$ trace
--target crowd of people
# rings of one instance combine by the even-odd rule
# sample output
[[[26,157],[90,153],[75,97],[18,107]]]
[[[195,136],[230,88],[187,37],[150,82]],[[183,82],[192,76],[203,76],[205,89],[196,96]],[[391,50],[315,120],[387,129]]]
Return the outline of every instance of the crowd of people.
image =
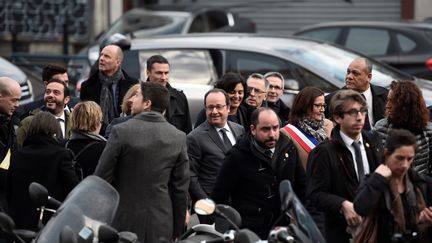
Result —
[[[284,76],[278,72],[254,73],[246,78],[238,73],[228,72],[204,96],[203,108],[198,115],[193,130],[187,98],[183,92],[172,87],[169,81],[171,66],[165,57],[157,55],[148,58],[146,68],[147,80],[142,81],[128,75],[121,67],[124,56],[121,47],[109,44],[101,49],[98,66],[92,75],[82,84],[80,97],[70,97],[67,70],[53,64],[43,68],[44,95],[32,103],[19,107],[21,91],[17,81],[7,77],[0,77],[0,210],[9,214],[14,220],[18,228],[37,230],[38,216],[28,194],[28,185],[34,180],[48,188],[51,195],[61,201],[86,176],[97,175],[113,185],[120,194],[120,203],[113,222],[115,229],[136,232],[141,242],[157,242],[161,239],[176,240],[183,232],[192,212],[189,206],[198,199],[211,198],[217,203],[231,205],[241,214],[243,227],[248,228],[264,239],[281,215],[278,188],[280,181],[289,180],[296,194],[309,211],[328,242],[390,242],[398,234],[416,242],[430,242],[432,227],[432,182],[430,178],[432,167],[432,125],[429,119],[429,112],[419,89],[412,81],[394,80],[389,90],[370,83],[372,76],[372,66],[366,58],[358,58],[347,64],[346,87],[327,95],[317,87],[306,87],[297,94],[290,110],[281,99],[284,88]],[[206,223],[209,218],[199,218]]]

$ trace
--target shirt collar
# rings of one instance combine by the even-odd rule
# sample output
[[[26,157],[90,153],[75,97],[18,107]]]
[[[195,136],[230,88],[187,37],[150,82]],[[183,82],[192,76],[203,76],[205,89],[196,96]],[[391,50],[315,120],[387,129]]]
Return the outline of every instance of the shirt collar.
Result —
[[[341,130],[340,129],[340,134],[342,139],[347,147],[350,146],[352,146],[352,144],[354,141],[353,139],[348,136]],[[360,136],[358,142],[359,140],[360,144],[363,144],[363,141],[361,133],[360,132]]]

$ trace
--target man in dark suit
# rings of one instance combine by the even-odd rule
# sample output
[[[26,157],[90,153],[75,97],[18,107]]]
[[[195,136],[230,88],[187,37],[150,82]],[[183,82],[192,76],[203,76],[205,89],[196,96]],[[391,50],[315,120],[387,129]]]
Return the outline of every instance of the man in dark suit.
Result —
[[[130,87],[138,83],[138,79],[129,77],[126,72],[121,69],[121,65],[123,60],[123,51],[118,45],[107,45],[102,50],[100,54],[99,65],[99,70],[92,75],[85,81],[82,84],[80,95],[81,100],[84,101],[90,100],[98,103],[101,107],[103,114],[103,125],[100,133],[104,135],[106,126],[116,117],[119,117],[121,110],[121,106],[123,98]]]
[[[192,130],[192,125],[189,110],[188,102],[186,97],[182,90],[176,89],[172,87],[169,83],[170,71],[170,65],[167,59],[160,55],[154,55],[149,58],[146,63],[147,67],[146,72],[148,78],[147,80],[161,85],[167,88],[169,92],[170,96],[170,100],[169,105],[165,114],[167,121],[179,129],[187,134]]]
[[[236,142],[240,136],[244,134],[244,128],[240,125],[227,120],[230,108],[230,99],[228,95],[224,90],[218,89],[212,89],[205,94],[204,101],[207,120],[187,135],[188,152],[191,168],[191,179],[189,192],[194,201],[209,197],[214,185],[219,170],[227,153]]]
[[[345,77],[346,85],[341,89],[349,89],[354,90],[362,94],[362,95],[366,100],[368,112],[367,118],[365,122],[365,129],[370,130],[377,121],[384,118],[385,112],[385,106],[387,98],[388,90],[382,87],[374,85],[370,83],[372,76],[372,65],[368,59],[364,58],[357,58],[352,61],[347,69],[346,78]],[[325,113],[326,117],[329,117],[329,109],[331,100],[335,92],[333,92],[325,97],[325,100],[328,105]]]
[[[331,138],[321,143],[312,150],[309,155],[307,172],[308,178],[308,188],[307,197],[314,206],[325,214],[325,230],[327,242],[348,242],[351,235],[347,233],[348,229],[354,228],[359,225],[361,218],[355,211],[352,203],[359,185],[363,179],[364,175],[374,171],[376,167],[380,164],[383,152],[381,140],[376,132],[370,133],[363,130],[367,108],[366,101],[358,92],[348,89],[336,92],[332,98],[330,110],[332,117],[337,124],[332,133]]]
[[[167,122],[162,114],[167,108],[169,101],[169,93],[165,87],[151,82],[142,82],[140,88],[132,99],[132,109],[143,111],[129,120],[113,127],[105,149],[100,158],[95,174],[113,184],[120,194],[120,203],[113,224],[119,231],[131,231],[136,233],[141,242],[160,242],[162,237],[167,243],[178,237],[183,232],[187,207],[187,194],[189,182],[189,166],[185,134]]]
[[[257,234],[262,239],[266,239],[273,225],[281,215],[280,209],[281,201],[279,197],[279,185],[282,180],[289,179],[296,194],[302,200],[304,199],[306,187],[306,183],[305,172],[295,147],[291,140],[285,136],[280,135],[280,129],[278,116],[271,108],[265,107],[261,107],[252,112],[250,132],[242,137],[230,151],[227,155],[221,168],[214,187],[211,197],[217,203],[227,204],[229,203],[240,213],[242,220],[242,226],[251,230]]]

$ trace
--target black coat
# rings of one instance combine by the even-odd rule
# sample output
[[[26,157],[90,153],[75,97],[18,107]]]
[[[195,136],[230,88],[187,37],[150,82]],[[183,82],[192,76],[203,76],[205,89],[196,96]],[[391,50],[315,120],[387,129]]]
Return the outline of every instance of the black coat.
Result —
[[[231,204],[240,214],[242,218],[242,226],[250,229],[256,233],[261,237],[267,237],[270,229],[272,225],[280,215],[279,183],[283,180],[287,179],[291,182],[293,189],[298,197],[303,200],[305,195],[306,183],[305,173],[293,142],[281,134],[272,159],[257,150],[252,141],[254,138],[249,134],[245,134],[229,152],[220,171],[214,188],[211,197],[217,203],[228,204],[231,197]]]
[[[389,180],[376,173],[371,173],[365,180],[360,187],[354,201],[354,207],[356,212],[363,217],[369,216],[373,213],[377,213],[378,220],[377,233],[377,242],[382,243],[392,243],[391,239],[394,233],[396,223],[394,217],[389,208],[390,205],[386,205],[386,202],[384,194],[391,195],[390,189],[389,184]],[[420,189],[424,198],[427,207],[432,206],[432,179],[426,176],[420,175],[414,170],[410,170],[408,173],[408,177],[412,183],[414,187]],[[404,210],[412,210],[413,206],[408,208]],[[431,230],[429,226],[429,236],[431,232]],[[393,198],[392,195],[387,198]],[[379,210],[376,212],[376,207]],[[390,199],[391,202],[394,199]],[[424,238],[424,235],[420,236]]]
[[[50,196],[58,200],[63,201],[69,192],[77,185],[79,181],[72,164],[72,156],[70,152],[57,142],[54,138],[46,136],[36,135],[26,139],[23,147],[12,153],[7,187],[8,189],[9,211],[16,224],[17,228],[30,229],[36,229],[39,214],[29,196],[28,189],[31,182],[38,182],[47,188]]]
[[[20,122],[17,116],[15,115],[10,119],[4,115],[0,115],[0,164],[4,160],[10,148],[11,153],[17,148],[16,139],[16,135],[15,128],[20,127]],[[0,212],[7,212],[6,188],[8,170],[6,169],[0,168]]]
[[[281,124],[281,127],[285,126],[288,122],[289,115],[290,111],[290,108],[286,106],[284,102],[280,99],[276,102],[275,103],[271,102],[268,102],[267,100],[267,107],[271,108],[278,116],[280,120]]]
[[[83,178],[89,175],[93,174],[99,160],[99,158],[103,151],[105,147],[106,143],[106,139],[101,136],[97,136],[92,134],[84,133],[77,131],[73,130],[70,138],[67,143],[67,147],[74,152],[76,161],[81,166],[83,173]],[[84,147],[90,144],[90,143],[93,144],[86,148]],[[79,153],[82,151],[81,155]]]
[[[99,79],[99,72],[95,72],[95,73],[82,83],[80,94],[80,98],[82,101],[86,101],[90,100],[100,104],[100,96],[102,85]],[[119,98],[117,101],[117,108],[118,114],[115,114],[117,118],[120,114],[121,110],[121,106],[124,96],[131,86],[138,84],[139,80],[128,76],[126,72],[122,70],[123,74],[123,78],[118,82],[119,94]]]
[[[190,115],[188,102],[186,97],[183,91],[173,88],[168,82],[165,87],[169,90],[170,98],[169,105],[166,111],[165,117],[166,117],[168,122],[180,130],[187,134],[192,130],[192,125]]]
[[[385,112],[385,106],[387,99],[388,91],[386,88],[370,84],[371,91],[373,98],[373,105],[372,103],[373,111],[373,119],[375,123],[383,118],[384,118]],[[325,117],[330,118],[329,109],[331,101],[332,96],[338,91],[335,91],[325,96],[325,101],[328,105],[325,111]],[[346,87],[341,88],[346,90]]]
[[[355,196],[359,185],[352,155],[346,146],[340,135],[340,129],[337,125],[332,132],[331,139],[322,142],[311,151],[308,158],[308,166],[307,170],[308,180],[308,187],[307,196],[313,206],[325,213],[325,229],[327,242],[347,242],[349,237],[346,231],[347,225],[344,216],[340,211],[341,206],[343,201],[347,200],[353,202]],[[368,160],[370,171],[374,171],[379,164],[381,164],[383,150],[381,140],[378,134],[362,131],[362,135]]]

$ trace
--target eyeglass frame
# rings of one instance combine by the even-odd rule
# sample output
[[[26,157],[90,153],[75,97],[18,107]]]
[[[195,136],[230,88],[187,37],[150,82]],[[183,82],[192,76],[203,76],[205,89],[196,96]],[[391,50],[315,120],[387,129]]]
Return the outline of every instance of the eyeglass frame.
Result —
[[[347,111],[342,112],[342,114],[346,114],[352,117],[357,117],[359,112],[360,113],[364,116],[368,113],[368,111],[367,107],[364,107],[359,110],[354,108]]]
[[[217,111],[221,111],[226,107],[227,107],[226,103],[225,105],[211,105],[205,106],[205,109],[208,111],[213,111],[215,108]]]

